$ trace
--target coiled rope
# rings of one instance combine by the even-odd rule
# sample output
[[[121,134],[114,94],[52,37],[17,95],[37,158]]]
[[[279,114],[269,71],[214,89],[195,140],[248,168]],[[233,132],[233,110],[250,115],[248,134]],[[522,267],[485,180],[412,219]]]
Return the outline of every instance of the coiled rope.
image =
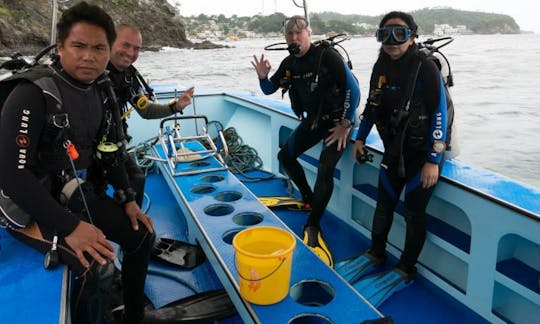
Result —
[[[128,153],[132,156],[135,161],[136,165],[140,167],[144,172],[145,176],[153,170],[158,170],[155,165],[155,161],[144,157],[144,156],[148,155],[148,151],[156,144],[158,140],[158,136],[156,136],[140,143],[133,147],[128,149]],[[140,206],[143,213],[147,213],[150,208],[151,204],[151,200],[148,194],[144,192],[143,206]]]
[[[242,139],[238,134],[234,127],[229,127],[223,131],[223,134],[228,147],[228,154],[224,159],[230,171],[234,173],[240,174],[244,177],[246,182],[259,181],[273,178],[274,174],[262,169],[263,163],[256,150],[247,144],[244,144]],[[245,174],[250,171],[260,171],[269,175],[256,177]]]
[[[145,173],[145,176],[148,172],[152,171],[155,166],[155,161],[151,159],[145,158],[144,156],[148,155],[148,151],[156,144],[158,140],[158,136],[156,136],[142,142],[133,147],[128,149],[128,153],[132,155],[136,163]]]

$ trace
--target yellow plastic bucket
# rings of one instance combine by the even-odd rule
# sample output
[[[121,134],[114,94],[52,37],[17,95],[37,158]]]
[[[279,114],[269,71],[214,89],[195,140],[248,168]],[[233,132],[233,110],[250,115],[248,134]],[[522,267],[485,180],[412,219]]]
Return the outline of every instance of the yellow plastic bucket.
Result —
[[[240,293],[244,299],[254,304],[265,305],[276,303],[284,299],[288,293],[289,289],[293,251],[296,244],[296,239],[291,233],[281,228],[265,226],[259,226],[246,229],[241,231],[234,236],[232,244],[236,252],[235,260],[239,279]]]

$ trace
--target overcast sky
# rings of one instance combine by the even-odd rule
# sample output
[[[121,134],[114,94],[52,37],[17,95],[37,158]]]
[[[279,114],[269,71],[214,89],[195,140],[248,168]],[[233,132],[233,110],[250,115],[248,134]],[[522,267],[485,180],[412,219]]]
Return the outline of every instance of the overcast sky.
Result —
[[[392,10],[411,11],[428,7],[446,6],[456,9],[506,14],[514,18],[522,30],[540,33],[540,16],[539,6],[536,0],[447,0],[434,1],[424,0],[402,0],[398,1],[392,0],[373,1],[357,0],[308,0],[308,6],[309,12],[316,12],[331,11],[346,14],[360,14],[373,16],[383,14]],[[222,14],[229,16],[235,14],[239,16],[250,16],[262,13],[266,16],[276,11],[284,13],[285,15],[302,14],[304,10],[294,6],[292,0],[167,0],[172,4],[180,4],[180,12],[184,16],[198,15],[202,13],[207,15]],[[299,4],[303,0],[296,0]]]

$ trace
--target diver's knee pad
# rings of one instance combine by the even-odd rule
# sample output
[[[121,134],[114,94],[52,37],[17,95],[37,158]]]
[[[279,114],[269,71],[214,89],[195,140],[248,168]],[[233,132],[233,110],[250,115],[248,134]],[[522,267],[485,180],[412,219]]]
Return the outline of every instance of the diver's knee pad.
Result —
[[[88,270],[78,277],[74,279],[74,286],[71,297],[71,312],[72,322],[86,324],[103,323],[109,304],[109,293],[114,277],[114,262],[108,261],[103,266],[94,261]]]

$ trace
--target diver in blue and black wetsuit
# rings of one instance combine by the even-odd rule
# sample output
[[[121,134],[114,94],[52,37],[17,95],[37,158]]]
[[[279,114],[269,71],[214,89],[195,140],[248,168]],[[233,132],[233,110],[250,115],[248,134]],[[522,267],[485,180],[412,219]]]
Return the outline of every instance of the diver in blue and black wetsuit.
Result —
[[[439,69],[432,60],[425,59],[418,51],[418,45],[413,41],[417,34],[417,26],[412,16],[402,12],[391,12],[383,17],[376,35],[378,40],[382,45],[378,59],[374,66],[370,82],[370,95],[363,113],[353,152],[356,156],[365,154],[364,143],[374,123],[384,144],[385,150],[380,170],[377,204],[373,220],[371,249],[367,252],[370,262],[381,263],[386,259],[386,242],[393,220],[394,210],[405,187],[404,204],[406,227],[406,235],[403,253],[394,271],[398,271],[399,279],[409,283],[416,274],[416,264],[423,247],[426,236],[426,208],[439,177],[444,160],[443,156],[446,149],[447,125],[447,108],[444,84]]]
[[[311,29],[304,17],[296,16],[285,21],[285,36],[290,55],[282,61],[278,70],[269,80],[268,75],[271,68],[269,61],[262,55],[259,60],[255,55],[252,64],[255,68],[259,78],[262,91],[266,94],[272,94],[280,88],[289,92],[292,109],[302,121],[291,134],[279,153],[278,157],[288,175],[297,186],[306,205],[311,207],[310,215],[304,228],[304,242],[326,263],[332,267],[333,261],[329,248],[323,240],[320,225],[320,220],[331,197],[333,189],[333,175],[335,167],[347,144],[351,127],[354,123],[356,109],[359,103],[360,91],[355,78],[347,65],[336,51],[323,45],[316,46],[311,43]],[[316,182],[313,191],[309,185],[303,169],[297,159],[301,154],[321,141],[324,140],[324,147],[320,155]]]

